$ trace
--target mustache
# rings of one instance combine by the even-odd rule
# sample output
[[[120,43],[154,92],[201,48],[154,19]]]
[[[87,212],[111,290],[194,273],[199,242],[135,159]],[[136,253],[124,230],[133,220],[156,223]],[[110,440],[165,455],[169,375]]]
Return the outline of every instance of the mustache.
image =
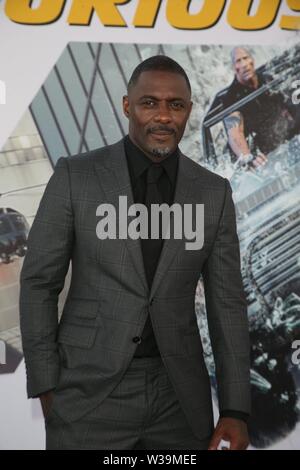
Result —
[[[162,125],[158,126],[152,127],[147,130],[147,134],[152,133],[156,133],[154,132],[160,131],[165,132],[171,134],[175,134],[175,130],[166,126],[163,126]]]

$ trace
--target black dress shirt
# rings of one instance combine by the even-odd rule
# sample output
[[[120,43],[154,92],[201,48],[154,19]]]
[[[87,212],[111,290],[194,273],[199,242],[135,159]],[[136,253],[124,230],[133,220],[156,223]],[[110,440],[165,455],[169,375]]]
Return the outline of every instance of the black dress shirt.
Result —
[[[144,204],[146,192],[146,176],[148,168],[154,163],[126,136],[125,139],[125,149],[133,193],[134,202]],[[178,157],[178,148],[167,158],[158,164],[164,168],[163,173],[158,182],[158,188],[162,198],[162,202],[166,203],[170,205],[173,203],[174,193],[177,173]],[[134,357],[151,357],[160,356],[160,354],[154,334],[150,315],[148,315],[142,335],[141,341],[138,345]],[[147,244],[145,243],[142,250],[144,257],[144,265],[147,261]]]
[[[144,204],[146,189],[146,174],[148,169],[153,163],[147,155],[135,145],[127,135],[124,140],[125,150],[133,194],[134,202]],[[158,183],[158,188],[161,194],[163,202],[170,205],[174,202],[174,197],[177,175],[179,152],[178,147],[176,150],[165,159],[159,163],[164,169],[163,173]],[[144,329],[142,334],[141,341],[138,345],[133,357],[151,357],[160,356],[159,349],[155,337],[150,316],[150,314],[148,314]],[[230,417],[240,419],[247,422],[248,414],[234,410],[224,410],[220,412],[220,417]]]

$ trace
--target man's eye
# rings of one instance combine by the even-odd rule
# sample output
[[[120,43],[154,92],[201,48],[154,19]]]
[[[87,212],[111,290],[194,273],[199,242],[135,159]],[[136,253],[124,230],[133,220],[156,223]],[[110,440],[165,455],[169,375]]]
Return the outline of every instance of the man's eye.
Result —
[[[177,102],[173,102],[172,105],[172,107],[176,109],[180,109],[184,107],[183,103]]]
[[[147,106],[152,107],[156,104],[155,103],[153,100],[147,100],[142,103]]]

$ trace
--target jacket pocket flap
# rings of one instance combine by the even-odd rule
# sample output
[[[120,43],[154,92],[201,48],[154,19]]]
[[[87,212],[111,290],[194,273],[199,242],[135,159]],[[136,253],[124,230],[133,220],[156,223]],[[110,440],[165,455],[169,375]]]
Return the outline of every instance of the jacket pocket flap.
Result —
[[[73,317],[87,319],[93,319],[97,316],[97,312],[99,307],[99,301],[95,299],[96,300],[80,299],[71,299],[73,298],[67,300],[62,313],[62,317],[68,317],[68,319]]]
[[[83,348],[91,348],[94,343],[97,330],[97,326],[86,326],[73,324],[65,322],[61,322],[59,326],[57,341],[59,343],[75,346]]]

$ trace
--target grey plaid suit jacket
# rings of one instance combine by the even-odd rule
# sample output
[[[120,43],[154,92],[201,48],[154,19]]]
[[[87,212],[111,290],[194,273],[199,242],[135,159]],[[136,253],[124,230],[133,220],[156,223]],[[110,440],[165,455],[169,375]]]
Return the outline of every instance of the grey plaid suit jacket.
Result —
[[[185,238],[165,240],[158,266],[150,292],[147,285],[139,239],[113,239],[99,240],[96,236],[96,208],[101,203],[112,203],[117,209],[119,195],[127,196],[129,205],[134,204],[123,141],[88,153],[59,159],[46,188],[28,238],[28,249],[21,272],[20,309],[20,320],[27,376],[27,397],[34,397],[46,390],[54,389],[53,409],[63,420],[71,422],[79,419],[100,404],[121,379],[133,356],[137,345],[132,338],[141,335],[148,312],[151,316],[162,359],[182,407],[195,434],[201,439],[210,435],[213,429],[212,401],[209,378],[203,356],[203,350],[195,313],[195,288],[202,272],[204,282],[208,322],[216,368],[219,408],[250,412],[249,341],[246,303],[241,279],[239,243],[236,231],[235,212],[228,180],[214,174],[180,153],[174,203],[204,203],[205,222],[203,247],[199,250],[185,250]],[[63,287],[70,260],[72,264],[72,278],[60,323],[58,323],[57,303],[59,294]]]

